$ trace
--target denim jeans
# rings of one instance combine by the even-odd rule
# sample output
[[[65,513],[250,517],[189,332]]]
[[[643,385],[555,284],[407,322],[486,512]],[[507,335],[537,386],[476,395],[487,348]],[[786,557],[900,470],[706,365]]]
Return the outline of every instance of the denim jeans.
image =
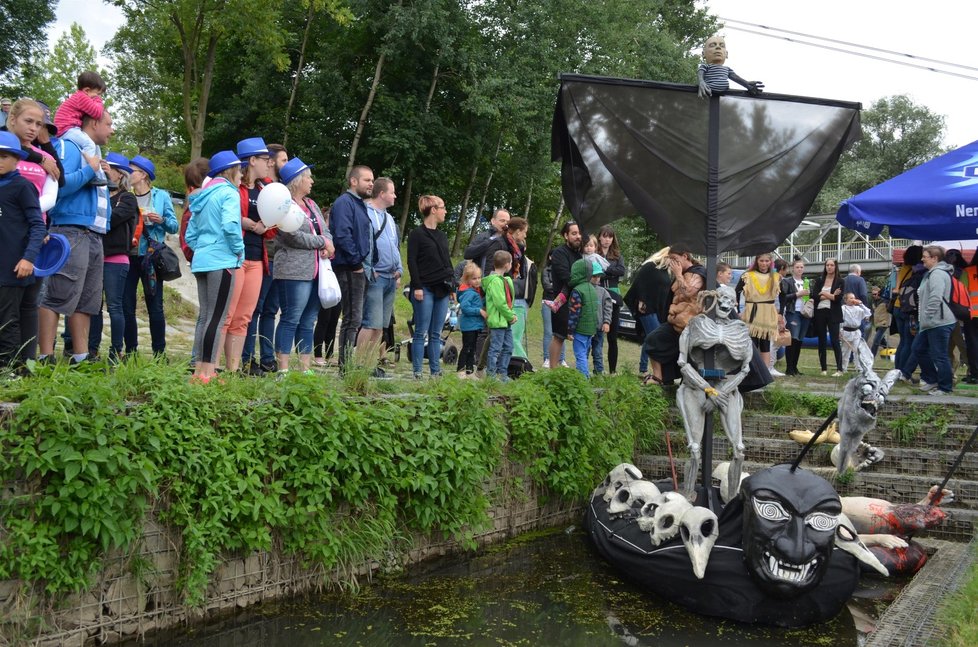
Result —
[[[139,344],[137,323],[135,314],[137,289],[138,284],[142,282],[146,307],[148,312],[152,348],[153,354],[161,354],[165,352],[166,342],[166,323],[163,305],[163,283],[157,281],[155,293],[151,296],[147,295],[148,280],[142,269],[143,256],[131,256],[129,269],[126,278],[123,305],[125,324],[124,338],[126,354],[136,353]]]
[[[896,323],[899,336],[899,340],[894,359],[896,366],[902,368],[908,361],[914,336],[911,333],[911,318],[909,314],[903,313],[899,308],[895,308],[893,313]],[[911,376],[908,372],[907,377]]]
[[[118,263],[105,263],[103,271],[103,284],[105,303],[109,315],[111,339],[109,357],[114,358],[122,354],[124,343],[124,334],[126,325],[123,305],[126,280],[129,270],[129,265]],[[98,315],[93,315],[90,320],[89,347],[90,354],[97,354],[100,346],[103,328],[103,316],[101,310]]]
[[[501,378],[508,377],[508,368],[513,351],[513,332],[511,327],[489,329],[489,345],[487,361],[486,375],[496,375]]]
[[[362,322],[366,277],[364,272],[355,272],[351,270],[335,271],[342,294],[341,305],[341,320],[338,344],[339,348],[338,361],[340,368],[344,366],[355,345],[358,332]]]
[[[545,362],[549,361],[549,347],[553,336],[552,327],[552,312],[547,305],[541,303],[541,313],[543,324],[543,359]],[[562,362],[565,361],[565,352],[566,346],[562,346],[561,356],[558,361]]]
[[[886,341],[886,334],[889,326],[876,326],[875,335],[871,347],[872,356],[875,357],[881,344]]]
[[[638,319],[646,336],[659,327],[660,323],[656,314],[652,313],[639,316]],[[640,348],[639,373],[646,373],[648,369],[649,356]]]
[[[904,375],[909,377],[918,364],[920,368],[922,382],[930,384],[936,384],[942,392],[949,393],[953,390],[953,380],[950,359],[948,355],[948,342],[955,323],[924,330],[920,330],[913,340],[910,355],[905,365],[899,367]]]
[[[318,294],[318,280],[278,280],[282,315],[275,334],[275,349],[277,353],[291,354],[294,345],[300,355],[312,353],[313,339],[313,330],[320,306]]]
[[[430,290],[423,287],[423,299],[417,302],[411,290],[411,298],[413,310],[414,331],[411,348],[413,371],[416,376],[422,373],[425,354],[425,338],[428,338],[427,353],[431,375],[439,375],[441,371],[440,366],[440,359],[442,344],[440,335],[447,315],[449,304],[449,296],[436,298]]]
[[[585,334],[573,333],[573,350],[575,358],[575,368],[586,377],[590,377],[588,366],[588,358],[591,347],[591,343],[592,337]]]
[[[796,311],[786,314],[786,326],[791,335],[792,340],[803,340],[808,330],[811,320],[801,315],[801,313]]]
[[[272,278],[271,274],[266,274],[261,277],[261,289],[258,293],[258,301],[255,305],[255,311],[248,326],[248,334],[245,338],[245,344],[241,351],[241,365],[245,366],[255,358],[255,352],[256,334],[259,351],[259,362],[264,366],[270,366],[275,360],[275,320],[278,316],[278,281]],[[272,272],[272,264],[269,260],[268,271]]]
[[[605,333],[599,330],[592,338],[591,345],[591,354],[593,358],[594,368],[594,374],[603,374],[604,370],[603,352],[605,337]]]

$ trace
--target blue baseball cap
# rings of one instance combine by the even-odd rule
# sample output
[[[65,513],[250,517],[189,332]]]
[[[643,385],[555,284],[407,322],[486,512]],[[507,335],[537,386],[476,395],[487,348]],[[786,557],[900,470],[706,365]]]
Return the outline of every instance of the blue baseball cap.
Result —
[[[604,275],[604,271],[601,266],[597,261],[592,261],[592,276]]]
[[[217,153],[212,156],[209,161],[209,173],[212,178],[219,173],[233,166],[240,166],[242,163],[235,152],[230,150],[225,150]]]
[[[130,160],[120,153],[110,152],[106,155],[105,159],[108,164],[113,167],[131,174],[133,170],[130,165]]]
[[[0,131],[0,152],[12,154],[23,160],[27,157],[27,153],[22,149],[20,141],[17,136],[12,133],[5,131]]]
[[[151,181],[155,181],[156,177],[155,172],[155,166],[152,161],[147,158],[140,155],[136,155],[130,161],[130,165],[139,169],[145,172]]]
[[[53,137],[57,137],[57,128],[54,124],[51,117],[51,111],[48,105],[42,101],[37,101],[38,105],[41,106],[44,118],[44,124],[50,135]]]
[[[269,155],[270,153],[262,137],[246,138],[238,142],[236,150],[238,156],[243,162],[251,157],[259,155]]]
[[[283,184],[288,184],[306,170],[313,168],[313,166],[305,164],[300,158],[293,158],[283,165],[279,172],[279,176]]]

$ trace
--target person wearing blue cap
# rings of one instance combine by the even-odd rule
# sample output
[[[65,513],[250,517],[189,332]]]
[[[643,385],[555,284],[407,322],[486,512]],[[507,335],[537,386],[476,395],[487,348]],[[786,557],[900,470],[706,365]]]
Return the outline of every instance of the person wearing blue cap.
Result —
[[[270,176],[275,168],[270,152],[262,137],[253,137],[238,142],[236,152],[243,165],[241,182],[238,188],[240,198],[241,224],[245,250],[243,265],[236,271],[235,286],[224,331],[225,361],[227,371],[236,372],[240,366],[248,330],[258,302],[264,277],[269,270],[265,242],[266,228],[259,215],[257,207],[258,196],[263,186],[271,181]]]
[[[222,151],[211,157],[209,164],[211,180],[201,189],[190,196],[190,208],[193,214],[188,224],[185,236],[187,244],[193,251],[191,269],[196,279],[198,289],[199,315],[195,332],[193,355],[196,360],[193,380],[206,383],[215,375],[218,356],[221,348],[221,334],[234,290],[235,271],[243,263],[244,245],[242,236],[240,198],[237,188],[241,178],[241,163],[234,151]]]
[[[110,212],[108,188],[89,185],[101,163],[99,158],[85,155],[75,143],[62,138],[57,147],[64,170],[65,184],[59,191],[57,204],[48,212],[49,232],[60,234],[66,238],[72,250],[67,262],[56,274],[46,277],[39,304],[39,320],[38,343],[40,361],[51,361],[60,315],[66,316],[73,344],[72,362],[77,363],[87,360],[90,318],[101,310],[103,283],[103,252],[101,236],[107,231]],[[114,130],[110,112],[106,109],[99,120],[86,116],[82,119],[82,129],[98,147],[107,144]]]
[[[37,259],[46,233],[37,193],[33,185],[17,171],[17,164],[26,157],[18,137],[8,132],[0,132],[0,210],[3,225],[0,229],[0,367],[22,362],[22,338],[25,333],[34,338],[37,333],[35,319],[33,331],[21,331],[21,306],[28,288],[35,282],[34,263]]]
[[[145,302],[148,314],[153,356],[164,355],[166,347],[166,322],[163,301],[162,285],[157,282],[151,253],[164,245],[166,235],[179,233],[179,225],[169,192],[151,185],[156,178],[154,162],[143,156],[137,154],[128,162],[132,169],[131,182],[143,223],[143,228],[137,245],[130,250],[131,262],[126,281],[124,300],[125,328],[125,351],[128,356],[137,352],[139,343],[136,315],[137,286],[142,283]]]

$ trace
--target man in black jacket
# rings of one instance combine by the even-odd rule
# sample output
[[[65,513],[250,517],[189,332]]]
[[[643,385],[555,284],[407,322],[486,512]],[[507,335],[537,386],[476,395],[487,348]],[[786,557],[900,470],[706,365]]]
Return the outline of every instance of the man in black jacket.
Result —
[[[581,259],[582,238],[580,228],[576,222],[566,222],[561,231],[565,243],[551,251],[549,258],[554,294],[564,293],[566,298],[569,294],[571,288],[569,284],[571,267],[575,261]],[[569,304],[565,301],[561,307],[552,316],[553,337],[549,349],[549,356],[552,360],[551,367],[558,367],[564,342],[568,334],[568,324]]]
[[[496,251],[510,251],[506,238],[508,224],[512,215],[505,209],[496,209],[490,221],[490,230],[479,233],[465,249],[463,255],[466,260],[470,260],[479,265],[483,272],[483,276],[487,276],[493,272],[493,256]]]

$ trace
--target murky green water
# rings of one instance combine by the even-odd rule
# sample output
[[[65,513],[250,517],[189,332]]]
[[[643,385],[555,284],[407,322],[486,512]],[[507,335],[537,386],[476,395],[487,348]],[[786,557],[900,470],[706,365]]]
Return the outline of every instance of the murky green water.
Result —
[[[898,590],[893,584],[865,578],[857,597],[835,620],[802,631],[751,627],[691,614],[656,596],[642,592],[626,582],[590,548],[582,531],[559,532],[527,541],[517,542],[474,556],[447,559],[415,569],[411,578],[379,578],[356,595],[326,594],[249,609],[233,617],[179,634],[151,637],[141,644],[156,646],[233,647],[392,646],[557,646],[561,647],[763,645],[839,647],[860,645],[863,631],[870,629],[878,612]]]

